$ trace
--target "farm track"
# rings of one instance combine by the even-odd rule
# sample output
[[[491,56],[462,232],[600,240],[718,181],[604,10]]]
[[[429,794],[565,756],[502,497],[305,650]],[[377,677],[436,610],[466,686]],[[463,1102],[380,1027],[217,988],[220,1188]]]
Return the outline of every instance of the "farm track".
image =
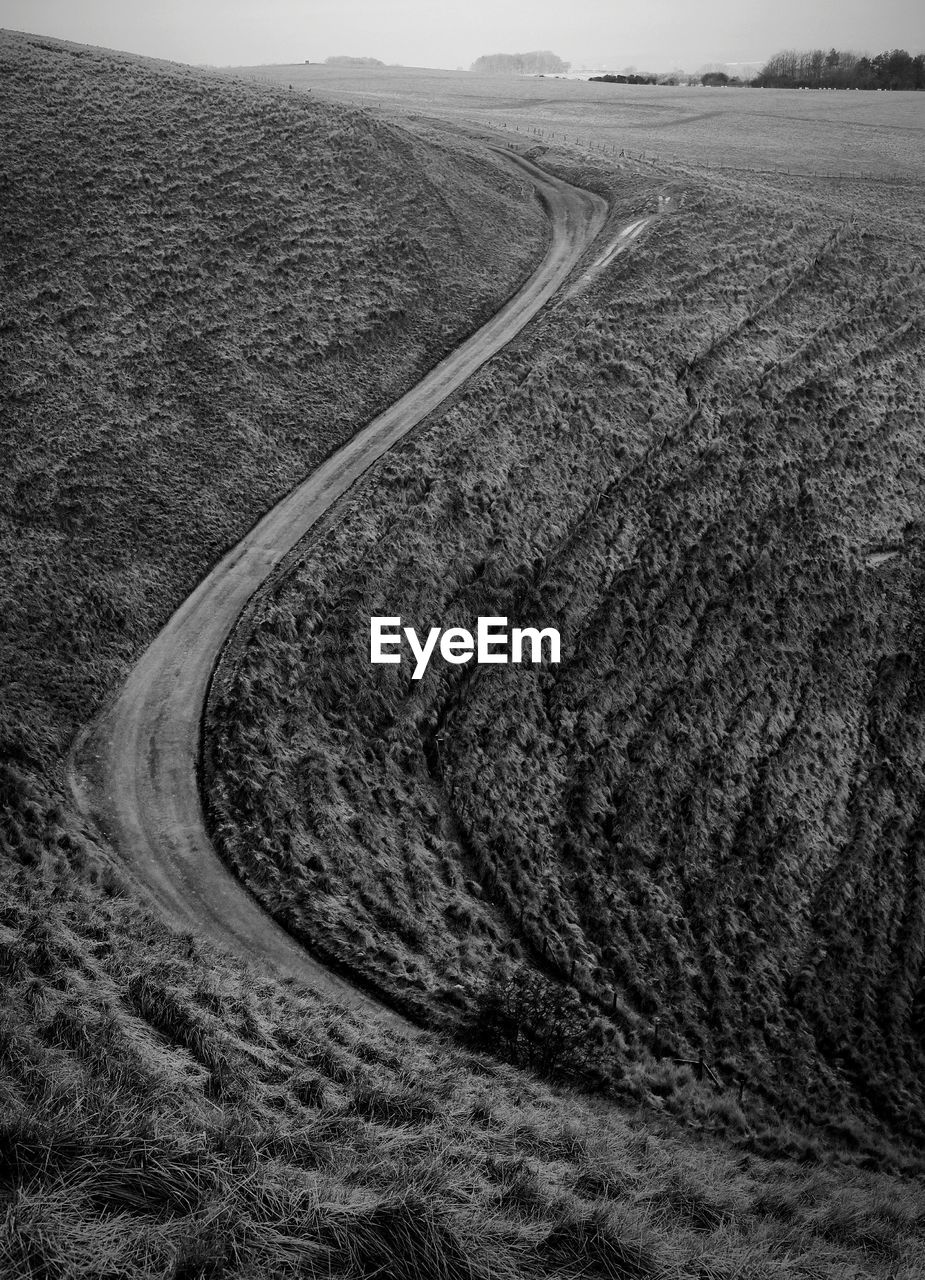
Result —
[[[499,312],[386,411],[370,422],[259,520],[252,530],[216,564],[140,657],[114,701],[75,744],[69,770],[71,790],[81,814],[110,842],[127,871],[172,926],[202,934],[215,944],[268,965],[281,977],[300,981],[362,1011],[388,1012],[380,1003],[314,959],[276,923],[223,864],[208,838],[199,787],[202,715],[214,666],[247,601],[305,534],[373,463],[427,416],[513,338],[558,290],[604,226],[607,203],[600,197],[559,180],[523,158],[499,150],[502,161],[530,177],[550,219],[551,239],[544,259],[518,293]]]

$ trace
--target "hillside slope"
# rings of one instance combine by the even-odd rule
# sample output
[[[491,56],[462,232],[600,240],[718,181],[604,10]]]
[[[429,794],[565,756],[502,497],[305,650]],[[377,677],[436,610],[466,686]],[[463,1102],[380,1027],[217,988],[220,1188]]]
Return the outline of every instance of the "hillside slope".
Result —
[[[129,900],[102,901],[93,889],[37,886],[33,875],[0,865],[0,1271],[6,1280],[130,1280],[297,1276],[314,1280],[356,1280],[378,1274],[400,1280],[597,1280],[722,1277],[917,1280],[925,1237],[925,1211],[913,1167],[890,1175],[832,1161],[784,1129],[755,1137],[769,1155],[734,1156],[720,1144],[659,1131],[658,1124],[543,1085],[511,1068],[347,1013],[309,992],[268,981],[191,937],[179,938]],[[723,1106],[702,1098],[713,1124],[722,1121]],[[682,1092],[694,1099],[699,1087],[687,1079]]]
[[[253,194],[268,218],[283,178],[265,184],[256,142],[314,119],[322,135],[305,141],[306,173],[350,196],[355,155],[341,146],[339,123],[372,133],[386,165],[409,161],[392,191],[416,191],[421,163],[454,199],[452,224],[353,227],[350,244],[404,236],[426,247],[455,290],[442,317],[415,302],[419,355],[451,327],[514,284],[520,266],[484,233],[490,215],[537,252],[541,221],[520,190],[460,146],[448,154],[351,116],[123,56],[6,34],[1,41],[5,85],[2,174],[36,229],[4,198],[3,320],[4,360],[3,599],[4,716],[0,877],[0,1273],[14,1280],[287,1276],[458,1280],[599,1277],[874,1277],[915,1280],[925,1227],[916,1165],[889,1148],[838,1156],[778,1125],[743,1136],[751,1152],[729,1152],[712,1133],[741,1121],[734,1103],[698,1085],[687,1071],[639,1071],[635,1097],[654,1103],[653,1088],[700,1117],[701,1138],[538,1083],[529,1075],[418,1033],[404,1035],[237,963],[191,934],[179,936],[139,905],[59,804],[60,759],[72,728],[90,715],[192,580],[329,441],[313,435],[313,423],[349,431],[349,412],[321,391],[362,382],[368,353],[385,386],[389,334],[362,328],[378,277],[353,279],[354,255],[317,253],[267,278],[256,253],[232,252],[223,266],[185,246],[211,224],[218,194],[195,204],[192,167],[160,185],[164,223],[150,219],[119,177],[103,192],[99,226],[85,212],[112,132],[119,166],[129,146],[148,146],[147,117],[171,119],[174,149],[210,153],[212,135],[230,149],[239,134],[248,176],[225,211],[230,222]],[[332,314],[342,351],[286,361],[278,333],[250,347],[266,316],[284,315],[307,277],[306,306],[317,289],[346,304]],[[134,250],[142,228],[158,250],[173,219],[185,220],[173,265],[154,294]],[[212,368],[224,348],[202,328],[202,346],[169,343],[196,315],[216,314],[234,359]],[[308,421],[287,408],[327,369]],[[120,343],[144,322],[152,331],[123,362]],[[415,318],[394,316],[397,363]],[[397,287],[415,293],[418,267],[399,266]],[[375,380],[355,397],[369,411],[381,389]],[[136,144],[122,138],[122,117],[135,120]],[[71,289],[85,308],[68,328]],[[71,185],[85,155],[87,188]],[[97,276],[123,285],[94,295]],[[436,202],[425,184],[417,214]],[[860,1168],[876,1156],[890,1172]],[[143,150],[142,178],[156,158]]]
[[[275,500],[489,315],[516,288],[543,250],[546,223],[529,187],[461,147],[450,153],[356,113],[190,69],[12,33],[0,34],[0,73],[3,79],[0,179],[4,226],[0,256],[0,395],[3,404],[0,545],[4,568],[0,614],[3,835],[20,857],[40,861],[49,838],[68,859],[94,857],[57,806],[60,760],[77,726],[87,721],[135,655],[219,555]]]
[[[290,927],[339,956],[425,1018],[466,1017],[483,999],[496,965],[522,960],[574,988],[611,1029],[605,1072],[616,1087],[629,1064],[652,1053],[709,1058],[723,1077],[817,1126],[855,1111],[921,1141],[925,1056],[925,870],[921,823],[925,767],[922,704],[923,335],[922,220],[914,205],[863,204],[849,191],[815,203],[795,182],[778,187],[721,180],[690,191],[680,214],[659,221],[600,277],[507,352],[429,434],[392,456],[343,520],[253,609],[215,689],[211,728],[213,826],[228,859]],[[368,618],[385,613],[415,627],[473,625],[479,613],[562,630],[564,660],[559,667],[451,667],[437,660],[417,683],[409,666],[369,666]],[[655,180],[620,175],[615,188],[626,219],[654,204]]]
[[[502,153],[498,160],[529,181],[547,212],[551,234],[547,251],[524,285],[488,320],[401,397],[355,433],[274,506],[214,566],[141,655],[118,694],[81,738],[70,760],[68,773],[75,800],[94,828],[105,832],[118,860],[176,927],[192,927],[232,950],[268,962],[278,976],[290,975],[355,1004],[357,989],[336,980],[270,921],[251,895],[237,885],[214,851],[204,821],[200,790],[202,722],[214,667],[246,604],[279,564],[297,551],[305,536],[388,450],[418,427],[531,321],[557,291],[601,230],[607,215],[606,201],[588,191],[556,180],[528,162]]]

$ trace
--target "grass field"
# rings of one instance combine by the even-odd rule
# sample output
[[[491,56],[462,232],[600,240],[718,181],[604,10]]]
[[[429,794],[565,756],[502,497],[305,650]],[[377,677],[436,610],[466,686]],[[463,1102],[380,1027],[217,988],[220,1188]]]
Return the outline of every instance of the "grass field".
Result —
[[[687,188],[680,214],[660,218],[631,251],[507,351],[428,432],[394,455],[290,576],[273,583],[253,610],[214,688],[212,820],[228,859],[292,929],[425,1018],[459,1020],[479,1002],[495,965],[525,960],[573,987],[610,1028],[604,1073],[618,1084],[627,1062],[662,1048],[719,1063],[727,1086],[744,1078],[760,1110],[765,1101],[820,1124],[854,1110],[906,1137],[921,1133],[925,980],[918,815],[923,773],[919,655],[923,499],[923,225],[914,197],[891,194],[888,225],[844,191],[841,206],[801,201],[812,184],[709,177]],[[561,629],[567,655],[557,670],[432,666],[425,679],[368,663],[368,617],[398,613],[409,626],[472,625],[480,613]],[[660,181],[644,168],[614,178],[614,223],[653,207]]]
[[[420,1016],[463,1026],[485,996],[496,960],[527,960],[543,978],[547,1013],[563,991],[606,1097],[576,1091],[431,1033],[353,1016],[318,996],[255,971],[156,920],[72,812],[62,780],[67,746],[208,566],[276,497],[512,292],[544,245],[542,212],[462,134],[419,122],[410,130],[303,94],[36,37],[0,32],[2,241],[0,287],[2,717],[0,751],[0,1273],[12,1280],[289,1276],[437,1280],[655,1280],[919,1280],[925,1237],[913,1032],[922,1022],[918,831],[921,430],[921,213],[910,195],[679,175],[686,202],[584,291],[553,309],[427,430],[382,464],[300,561],[253,604],[216,689],[210,743],[213,820],[223,849],[278,913]],[[560,615],[569,657],[557,678],[408,684],[362,661],[369,606],[389,603],[419,623],[498,608]],[[669,179],[645,166],[614,167],[565,148],[546,153],[547,164],[614,195],[611,229],[652,209]],[[748,1088],[719,1090],[664,1054],[673,1045],[705,1049],[728,1082],[734,1060]],[[853,1058],[822,1041],[828,1025],[859,1032]],[[805,1034],[782,1086],[781,1031]],[[591,926],[594,897],[616,944],[607,954]],[[725,620],[706,605],[726,591],[742,602]],[[795,716],[803,679],[814,682],[806,716]],[[665,1009],[661,1046],[652,1039],[653,1003]],[[728,874],[732,846],[745,848],[738,879]]]
[[[505,127],[509,133],[539,131],[549,141],[581,142],[651,154],[683,164],[741,166],[813,173],[818,171],[925,179],[925,126],[920,93],[825,92],[667,86],[626,86],[571,80],[520,78],[407,68],[360,70],[318,64],[235,69],[237,74],[254,76],[335,101],[369,107],[388,116],[419,114]]]

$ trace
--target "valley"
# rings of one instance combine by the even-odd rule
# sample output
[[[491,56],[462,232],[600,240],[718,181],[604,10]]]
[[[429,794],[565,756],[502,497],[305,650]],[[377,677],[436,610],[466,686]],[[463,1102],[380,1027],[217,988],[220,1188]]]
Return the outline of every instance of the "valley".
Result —
[[[713,126],[681,95],[661,118],[643,95],[591,112],[591,89],[511,84],[506,103],[453,73],[367,81],[293,79],[291,67],[220,73],[14,32],[1,32],[2,372],[0,797],[0,1271],[14,1279],[236,1276],[544,1278],[918,1278],[925,1241],[922,1140],[925,991],[922,812],[923,222],[907,96],[763,94],[737,131],[738,97],[719,99]],[[560,662],[370,664],[370,618],[477,633],[479,617],[561,635]]]

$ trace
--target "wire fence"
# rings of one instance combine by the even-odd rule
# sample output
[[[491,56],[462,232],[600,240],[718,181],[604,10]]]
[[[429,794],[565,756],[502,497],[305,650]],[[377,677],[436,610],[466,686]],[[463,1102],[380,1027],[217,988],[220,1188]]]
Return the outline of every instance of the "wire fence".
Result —
[[[537,126],[522,127],[504,122],[469,120],[469,124],[515,134],[525,138],[535,137],[540,140],[576,147],[587,152],[631,160],[637,163],[691,170],[706,170],[711,172],[776,177],[808,178],[849,182],[870,182],[894,185],[921,185],[925,179],[913,175],[880,173],[866,170],[829,170],[821,168],[802,168],[794,166],[761,167],[732,164],[693,156],[683,157],[677,154],[646,150],[636,150],[627,146],[582,136],[580,131],[570,135],[567,131],[545,130]]]
[[[893,185],[921,185],[925,179],[914,175],[879,173],[863,170],[832,170],[791,166],[763,167],[740,165],[658,151],[640,150],[576,133],[571,134],[563,130],[546,130],[538,126],[511,126],[505,121],[477,121],[467,120],[468,124],[514,134],[522,138],[534,137],[539,140],[576,147],[587,152],[656,166],[669,166],[675,169],[695,169],[724,173],[779,177],[809,178],[850,182],[875,182]]]
[[[638,150],[626,145],[594,137],[585,130],[546,129],[540,126],[518,124],[489,117],[476,119],[453,114],[433,115],[448,123],[528,140],[577,148],[589,154],[630,161],[669,171],[691,174],[699,171],[779,178],[810,179],[850,183],[874,183],[887,185],[920,187],[925,185],[925,176],[861,170],[832,170],[820,167],[802,167],[795,164],[763,167],[734,164],[701,157],[644,149]],[[370,94],[354,95],[350,91],[322,87],[319,97],[327,95],[358,110],[383,110],[391,115],[424,116],[429,114],[427,104],[418,105],[374,100]],[[246,78],[286,91],[287,84],[274,77],[255,72]],[[294,92],[312,92],[312,87],[289,84],[288,89]]]

